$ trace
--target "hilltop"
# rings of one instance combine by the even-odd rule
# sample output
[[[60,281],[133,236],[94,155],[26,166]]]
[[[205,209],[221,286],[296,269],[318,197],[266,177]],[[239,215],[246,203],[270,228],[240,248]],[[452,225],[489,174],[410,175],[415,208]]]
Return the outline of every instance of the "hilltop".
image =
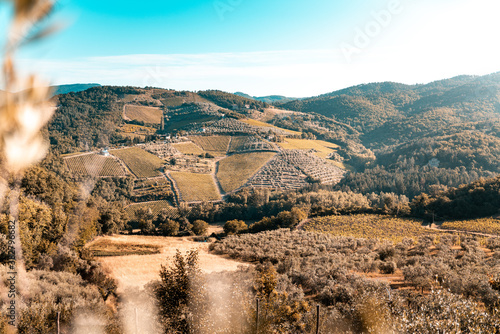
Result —
[[[294,98],[293,98],[280,95],[274,95],[258,97],[256,96],[251,96],[245,93],[239,92],[235,92],[234,95],[236,95],[250,99],[257,100],[262,102],[271,103],[284,103],[296,100],[298,99]]]

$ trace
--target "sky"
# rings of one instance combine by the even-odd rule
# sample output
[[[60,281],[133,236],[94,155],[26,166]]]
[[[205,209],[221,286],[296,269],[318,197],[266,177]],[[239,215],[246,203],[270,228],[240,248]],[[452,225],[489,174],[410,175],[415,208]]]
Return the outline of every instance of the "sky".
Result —
[[[113,85],[149,86],[194,91],[208,89],[218,89],[230,92],[241,91],[255,96],[282,95],[293,97],[313,96],[364,83],[390,81],[412,84],[425,83],[464,74],[483,75],[500,71],[500,49],[496,35],[500,30],[500,2],[496,0],[215,0],[164,0],[132,1],[58,0],[56,12],[50,20],[65,26],[60,32],[38,44],[22,50],[18,56],[18,65],[23,72],[39,72],[53,84],[94,83]],[[4,2],[0,7],[0,32],[6,29],[8,10]]]

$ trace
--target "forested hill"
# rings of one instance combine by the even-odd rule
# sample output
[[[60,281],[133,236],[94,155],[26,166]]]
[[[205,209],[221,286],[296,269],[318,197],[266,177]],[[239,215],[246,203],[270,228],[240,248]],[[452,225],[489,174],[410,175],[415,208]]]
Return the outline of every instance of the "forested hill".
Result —
[[[367,84],[349,88],[312,98],[280,104],[282,108],[309,113],[318,113],[344,123],[348,123],[363,134],[361,138],[364,145],[373,149],[378,149],[388,145],[401,144],[413,140],[429,136],[433,137],[456,134],[464,130],[471,131],[479,131],[489,135],[489,126],[485,127],[485,122],[497,122],[500,115],[500,73],[480,77],[472,76],[461,76],[424,85],[407,85],[388,82]]]
[[[256,96],[251,96],[247,94],[240,92],[235,92],[234,95],[237,95],[246,98],[260,101],[268,103],[284,103],[296,100],[296,98],[292,98],[280,95],[274,95],[258,97]]]
[[[180,92],[166,89],[121,87],[94,87],[82,92],[57,95],[58,108],[49,127],[49,135],[53,150],[62,153],[76,152],[95,149],[111,145],[132,144],[131,135],[135,142],[153,140],[160,126],[159,120],[164,111],[170,120],[164,130],[179,133],[199,130],[207,122],[216,121],[218,111],[230,118],[253,118],[295,131],[304,139],[318,139],[331,142],[340,147],[331,158],[347,166],[352,170],[336,188],[368,194],[372,192],[391,192],[413,198],[424,192],[429,192],[438,187],[454,187],[483,178],[493,177],[500,173],[500,73],[481,77],[461,76],[424,85],[406,85],[395,83],[375,83],[357,86],[313,98],[281,104],[275,109],[264,102],[220,91]],[[145,133],[130,134],[131,125],[140,125]],[[300,111],[295,113],[280,109]],[[138,116],[143,122],[133,118]]]

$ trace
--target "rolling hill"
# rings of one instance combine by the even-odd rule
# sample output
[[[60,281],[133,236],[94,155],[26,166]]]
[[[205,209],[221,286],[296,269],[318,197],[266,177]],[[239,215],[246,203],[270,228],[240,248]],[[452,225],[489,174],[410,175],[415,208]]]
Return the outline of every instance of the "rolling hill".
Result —
[[[251,96],[245,93],[239,92],[235,92],[234,95],[237,95],[246,98],[268,103],[270,104],[275,103],[284,103],[296,100],[298,99],[279,95],[275,95],[265,96],[261,97]]]
[[[66,93],[78,92],[86,90],[90,88],[96,87],[100,87],[102,85],[94,83],[90,83],[92,84],[70,84],[54,86],[51,88],[55,90],[54,91],[53,95],[68,94]]]
[[[147,88],[121,87],[94,87],[81,92],[56,96],[59,107],[49,129],[51,143],[62,153],[75,152],[107,146],[130,145],[157,139],[161,136],[205,136],[228,136],[232,138],[222,151],[215,154],[201,148],[188,154],[193,158],[199,155],[219,156],[257,151],[274,152],[298,148],[350,170],[336,188],[364,193],[379,192],[392,192],[412,198],[437,186],[455,187],[500,173],[498,147],[500,140],[500,73],[485,76],[461,76],[421,85],[408,85],[390,82],[364,84],[315,97],[278,104],[274,109],[266,102],[258,101],[243,93],[233,94],[215,90],[192,92]],[[271,182],[274,174],[259,175],[254,184],[282,184]],[[259,121],[268,109],[276,111],[266,115],[267,124]],[[134,109],[142,112],[135,117],[127,118]],[[298,174],[302,179],[315,173],[311,171],[304,174]],[[164,125],[159,125],[157,119],[163,113]],[[286,171],[286,163],[277,160],[272,164],[281,164]],[[190,169],[206,169],[206,166],[194,166]],[[284,189],[293,188],[289,181]],[[184,140],[180,147],[190,143]]]

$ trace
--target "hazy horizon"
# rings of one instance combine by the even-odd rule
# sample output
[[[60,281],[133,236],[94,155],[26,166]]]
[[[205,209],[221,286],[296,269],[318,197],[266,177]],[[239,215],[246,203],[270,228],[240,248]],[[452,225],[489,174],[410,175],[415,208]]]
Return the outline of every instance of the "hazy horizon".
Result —
[[[500,4],[492,0],[466,1],[443,0],[438,2],[401,0],[373,1],[369,4],[359,0],[349,2],[318,0],[307,2],[278,0],[273,2],[233,0],[152,1],[139,4],[129,1],[98,3],[88,0],[76,2],[61,0],[54,18],[66,27],[45,43],[22,51],[19,56],[21,68],[27,71],[35,70],[56,84],[96,82],[105,85],[151,86],[191,91],[215,89],[231,92],[241,91],[253,96],[278,95],[297,97],[313,96],[364,83],[389,81],[407,84],[420,84],[462,75],[484,75],[500,71],[498,51],[492,37],[500,27],[497,15]],[[0,8],[0,23],[10,12],[3,4]]]

